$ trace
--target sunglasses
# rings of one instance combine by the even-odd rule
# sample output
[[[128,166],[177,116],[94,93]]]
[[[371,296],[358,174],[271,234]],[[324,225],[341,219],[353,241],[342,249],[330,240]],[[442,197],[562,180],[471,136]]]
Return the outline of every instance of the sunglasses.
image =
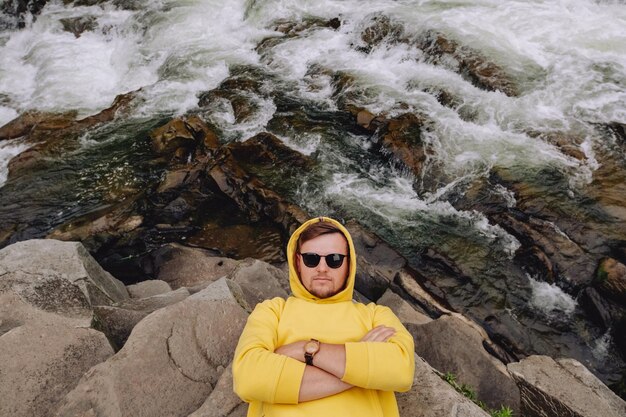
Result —
[[[319,263],[321,258],[324,257],[327,266],[333,269],[337,269],[343,264],[343,260],[347,257],[347,255],[339,254],[329,254],[324,256],[314,253],[299,253],[302,258],[303,262],[307,267],[312,268],[316,267]]]

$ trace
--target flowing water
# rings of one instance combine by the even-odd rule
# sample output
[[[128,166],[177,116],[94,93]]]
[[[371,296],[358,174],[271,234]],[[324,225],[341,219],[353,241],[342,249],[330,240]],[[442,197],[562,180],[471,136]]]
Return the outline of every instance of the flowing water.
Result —
[[[21,230],[21,238],[36,237],[75,216],[100,209],[119,196],[110,194],[114,190],[137,189],[159,177],[161,168],[152,164],[146,133],[171,117],[195,111],[220,129],[224,141],[244,140],[261,131],[271,131],[289,146],[316,159],[318,165],[309,173],[258,172],[267,184],[310,212],[357,220],[389,242],[417,266],[425,248],[435,248],[462,267],[467,278],[436,281],[454,307],[487,325],[493,317],[507,326],[525,352],[578,358],[608,383],[616,380],[626,367],[607,333],[595,327],[584,315],[576,299],[514,265],[513,256],[522,243],[479,211],[464,209],[454,202],[474,184],[497,172],[517,183],[525,182],[549,210],[575,218],[586,216],[608,239],[623,240],[625,233],[587,204],[587,189],[607,154],[624,167],[623,151],[603,126],[626,122],[626,5],[621,1],[562,0],[558,1],[437,1],[179,0],[155,0],[135,3],[131,1],[87,6],[68,6],[51,1],[36,19],[27,19],[26,28],[0,31],[0,126],[28,110],[59,112],[75,110],[82,118],[108,107],[117,95],[139,89],[137,103],[126,117],[79,138],[70,153],[42,162],[36,184],[20,177],[0,188],[0,220],[29,225]],[[343,100],[391,117],[412,111],[428,120],[419,138],[431,151],[419,177],[374,151],[368,135],[351,127],[341,109]],[[519,94],[511,95],[480,88],[459,70],[454,60],[435,63],[416,45],[425,33],[437,32],[498,65],[512,80]],[[257,80],[261,86],[245,93],[252,110],[242,117],[228,100],[215,100],[199,109],[199,97],[233,75]],[[368,48],[360,34],[383,16],[401,31]],[[310,25],[291,36],[276,31],[276,22],[326,21],[339,18],[339,28]],[[13,140],[0,143],[0,184],[5,183],[8,160],[29,145]],[[557,131],[575,139],[585,158],[575,158],[544,137]],[[92,27],[78,36],[63,29],[63,19],[84,18]],[[517,194],[498,183],[491,191],[510,207],[517,205]],[[442,91],[452,98],[452,105],[437,100]],[[338,73],[350,80],[338,88]],[[555,223],[554,233],[563,233]]]

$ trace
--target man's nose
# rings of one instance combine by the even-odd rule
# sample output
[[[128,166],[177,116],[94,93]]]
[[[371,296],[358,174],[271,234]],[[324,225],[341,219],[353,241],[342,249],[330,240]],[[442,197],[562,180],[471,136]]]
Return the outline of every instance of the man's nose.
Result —
[[[317,268],[320,271],[326,271],[328,268],[325,257],[322,256],[318,265]]]

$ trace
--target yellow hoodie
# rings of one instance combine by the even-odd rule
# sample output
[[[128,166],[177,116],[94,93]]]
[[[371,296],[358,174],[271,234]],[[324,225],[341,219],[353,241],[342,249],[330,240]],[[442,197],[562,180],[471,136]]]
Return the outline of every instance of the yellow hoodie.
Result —
[[[250,316],[238,343],[233,362],[234,391],[245,401],[250,403],[248,417],[269,416],[354,417],[390,417],[399,415],[394,391],[404,392],[411,388],[414,370],[414,347],[412,337],[389,308],[371,303],[366,305],[352,301],[356,270],[356,255],[350,234],[341,224],[330,218],[314,218],[305,223],[291,236],[287,249],[290,285],[293,295],[286,300],[278,297],[258,304]],[[300,281],[295,265],[298,236],[307,226],[322,219],[333,223],[345,234],[349,245],[349,274],[344,290],[329,298],[319,299],[307,291]],[[345,344],[346,364],[343,381],[355,386],[338,394],[312,401],[298,403],[299,390],[306,364],[299,361],[273,352],[279,347],[293,342],[316,338],[322,343]],[[358,342],[368,331],[380,325],[396,328],[396,333],[386,342]]]

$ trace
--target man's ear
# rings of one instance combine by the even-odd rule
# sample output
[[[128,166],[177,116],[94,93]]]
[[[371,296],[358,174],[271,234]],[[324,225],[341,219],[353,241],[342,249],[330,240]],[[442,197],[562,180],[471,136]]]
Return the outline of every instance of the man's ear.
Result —
[[[295,267],[299,278],[301,275],[300,268],[301,270],[300,263],[300,256],[299,256],[296,254],[294,254],[295,260]]]

